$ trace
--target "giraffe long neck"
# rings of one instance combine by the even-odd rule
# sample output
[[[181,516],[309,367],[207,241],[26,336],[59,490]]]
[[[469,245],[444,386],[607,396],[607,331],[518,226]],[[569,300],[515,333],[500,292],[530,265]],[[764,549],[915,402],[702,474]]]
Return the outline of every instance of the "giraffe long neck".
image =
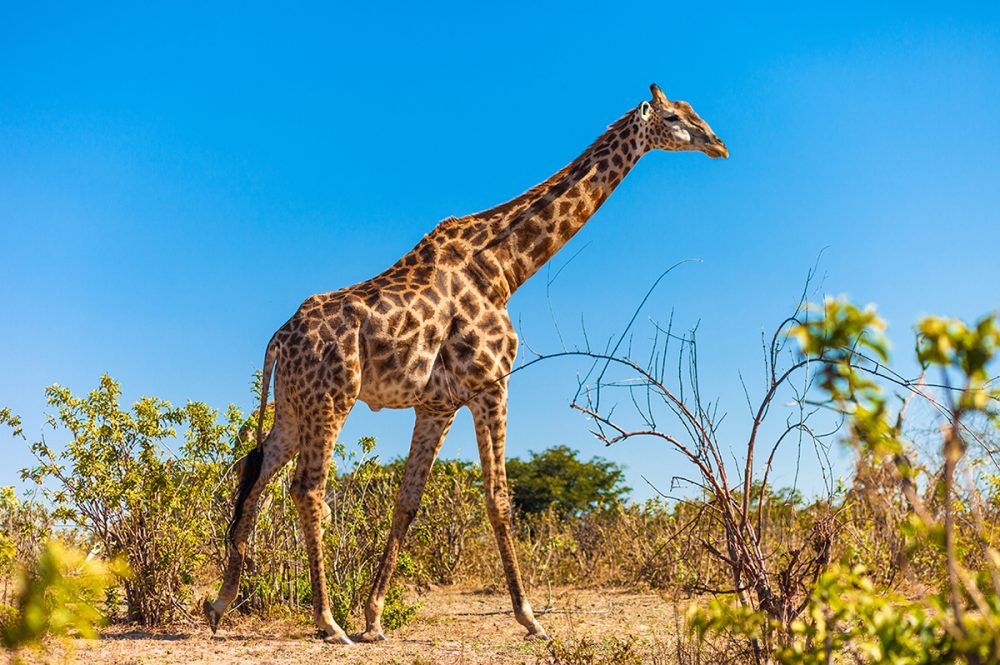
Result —
[[[644,153],[646,144],[643,127],[636,121],[636,113],[630,112],[617,121],[574,161],[545,181],[509,202],[472,216],[479,224],[464,225],[467,239],[475,257],[474,262],[488,273],[502,277],[501,291],[507,298],[546,263],[576,234],[606,200]]]

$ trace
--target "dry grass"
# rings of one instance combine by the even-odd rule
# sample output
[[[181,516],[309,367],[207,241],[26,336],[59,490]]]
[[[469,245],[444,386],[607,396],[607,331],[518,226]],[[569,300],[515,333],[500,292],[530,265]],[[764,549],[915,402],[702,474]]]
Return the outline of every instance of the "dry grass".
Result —
[[[500,594],[450,588],[430,591],[419,598],[422,608],[413,623],[391,634],[389,643],[358,644],[351,648],[329,645],[315,637],[310,625],[298,620],[271,621],[228,619],[214,638],[206,626],[180,626],[159,630],[138,630],[127,627],[110,627],[99,640],[75,640],[69,644],[51,644],[47,656],[50,662],[84,663],[88,665],[122,664],[239,663],[316,664],[320,662],[355,663],[552,663],[552,651],[548,643],[523,641],[524,632],[509,613],[496,614],[509,608],[509,597]],[[668,662],[664,656],[674,649],[667,636],[676,633],[678,608],[654,593],[564,588],[553,590],[552,610],[541,618],[548,631],[569,654],[578,643],[619,645],[627,641],[641,659]],[[532,598],[536,608],[546,605],[545,595]]]

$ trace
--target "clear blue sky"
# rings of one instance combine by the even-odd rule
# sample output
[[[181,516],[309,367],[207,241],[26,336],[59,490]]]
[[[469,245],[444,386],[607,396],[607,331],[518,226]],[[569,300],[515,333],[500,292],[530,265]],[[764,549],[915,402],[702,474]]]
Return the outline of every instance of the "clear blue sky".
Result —
[[[271,334],[308,295],[355,283],[384,270],[445,216],[477,211],[513,197],[567,163],[658,82],[670,98],[688,100],[730,146],[729,161],[664,152],[647,156],[554,264],[585,248],[551,287],[555,315],[569,340],[578,343],[581,314],[593,339],[616,332],[654,278],[680,258],[700,258],[666,279],[644,314],[700,327],[703,390],[730,412],[723,434],[736,440],[747,418],[737,375],[760,377],[760,338],[790,310],[820,249],[824,291],[878,304],[892,326],[899,355],[907,356],[910,324],[924,312],[972,317],[1000,306],[1000,5],[989,3],[794,3],[762,9],[739,3],[525,3],[460,3],[426,9],[412,3],[280,4],[169,3],[162,6],[7,3],[0,27],[0,342],[3,364],[0,403],[23,415],[32,440],[41,432],[44,386],[57,382],[83,393],[106,371],[122,382],[128,399],[147,394],[251,407],[248,383]],[[563,443],[625,463],[638,496],[649,495],[639,473],[664,487],[680,462],[656,444],[635,442],[605,451],[587,433],[587,422],[567,409],[579,365],[566,362],[531,369],[512,378],[509,454]],[[533,348],[557,350],[543,271],[512,299],[511,313]],[[387,457],[406,452],[411,412],[371,412],[359,404],[341,439],[374,433]],[[1,432],[0,484],[10,484],[29,459],[25,446]],[[463,414],[444,447],[444,455],[475,455],[469,417]],[[792,479],[794,450],[780,459],[779,482]]]

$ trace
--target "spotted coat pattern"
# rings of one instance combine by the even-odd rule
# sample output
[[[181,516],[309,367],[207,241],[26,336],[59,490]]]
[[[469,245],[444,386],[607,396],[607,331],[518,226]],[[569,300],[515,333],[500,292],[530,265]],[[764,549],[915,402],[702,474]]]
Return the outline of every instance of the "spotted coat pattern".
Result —
[[[367,626],[361,640],[384,639],[380,620],[385,597],[404,535],[418,508],[429,471],[459,407],[468,407],[474,418],[489,519],[494,530],[516,618],[528,631],[528,637],[546,638],[526,598],[515,554],[504,457],[508,379],[519,343],[506,308],[510,296],[577,233],[643,155],[652,149],[701,151],[713,157],[729,156],[723,143],[685,102],[670,102],[654,84],[652,100],[643,102],[609,127],[582,155],[544,182],[508,202],[477,214],[444,220],[399,261],[375,278],[341,290],[310,296],[271,339],[265,360],[265,387],[274,367],[275,423],[262,445],[259,476],[249,478],[244,512],[238,504],[230,554],[218,600],[204,607],[213,630],[237,592],[247,541],[254,524],[259,496],[269,479],[297,453],[292,492],[309,557],[314,618],[319,628],[333,641],[351,642],[329,612],[321,543],[324,496],[333,448],[347,415],[359,399],[372,408],[414,408],[416,415],[411,445],[384,555],[365,612]]]

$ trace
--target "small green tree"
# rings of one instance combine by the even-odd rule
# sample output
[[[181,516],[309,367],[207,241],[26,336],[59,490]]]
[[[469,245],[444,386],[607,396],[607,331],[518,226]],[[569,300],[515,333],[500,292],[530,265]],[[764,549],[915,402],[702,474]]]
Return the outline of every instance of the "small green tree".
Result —
[[[177,611],[183,611],[195,574],[206,561],[208,543],[218,531],[207,506],[220,485],[232,457],[241,414],[232,406],[220,422],[220,413],[196,401],[179,408],[155,397],[142,397],[127,411],[119,407],[121,388],[111,377],[104,375],[98,388],[83,397],[75,397],[68,389],[55,385],[46,390],[48,404],[58,411],[48,419],[52,428],[68,433],[68,441],[60,448],[50,447],[44,438],[31,446],[39,465],[22,471],[22,478],[37,482],[55,508],[55,517],[76,525],[95,542],[104,558],[123,558],[136,575],[124,581],[129,620],[147,625],[169,621]],[[178,439],[178,428],[187,427],[182,438]]]
[[[631,490],[624,483],[624,469],[616,463],[597,457],[589,461],[583,461],[578,458],[578,452],[564,445],[545,449],[542,453],[531,452],[527,462],[514,457],[507,461],[507,473],[511,485],[513,506],[524,513],[531,514],[545,513],[551,508],[562,516],[577,516],[596,510],[608,508],[622,501]]]

